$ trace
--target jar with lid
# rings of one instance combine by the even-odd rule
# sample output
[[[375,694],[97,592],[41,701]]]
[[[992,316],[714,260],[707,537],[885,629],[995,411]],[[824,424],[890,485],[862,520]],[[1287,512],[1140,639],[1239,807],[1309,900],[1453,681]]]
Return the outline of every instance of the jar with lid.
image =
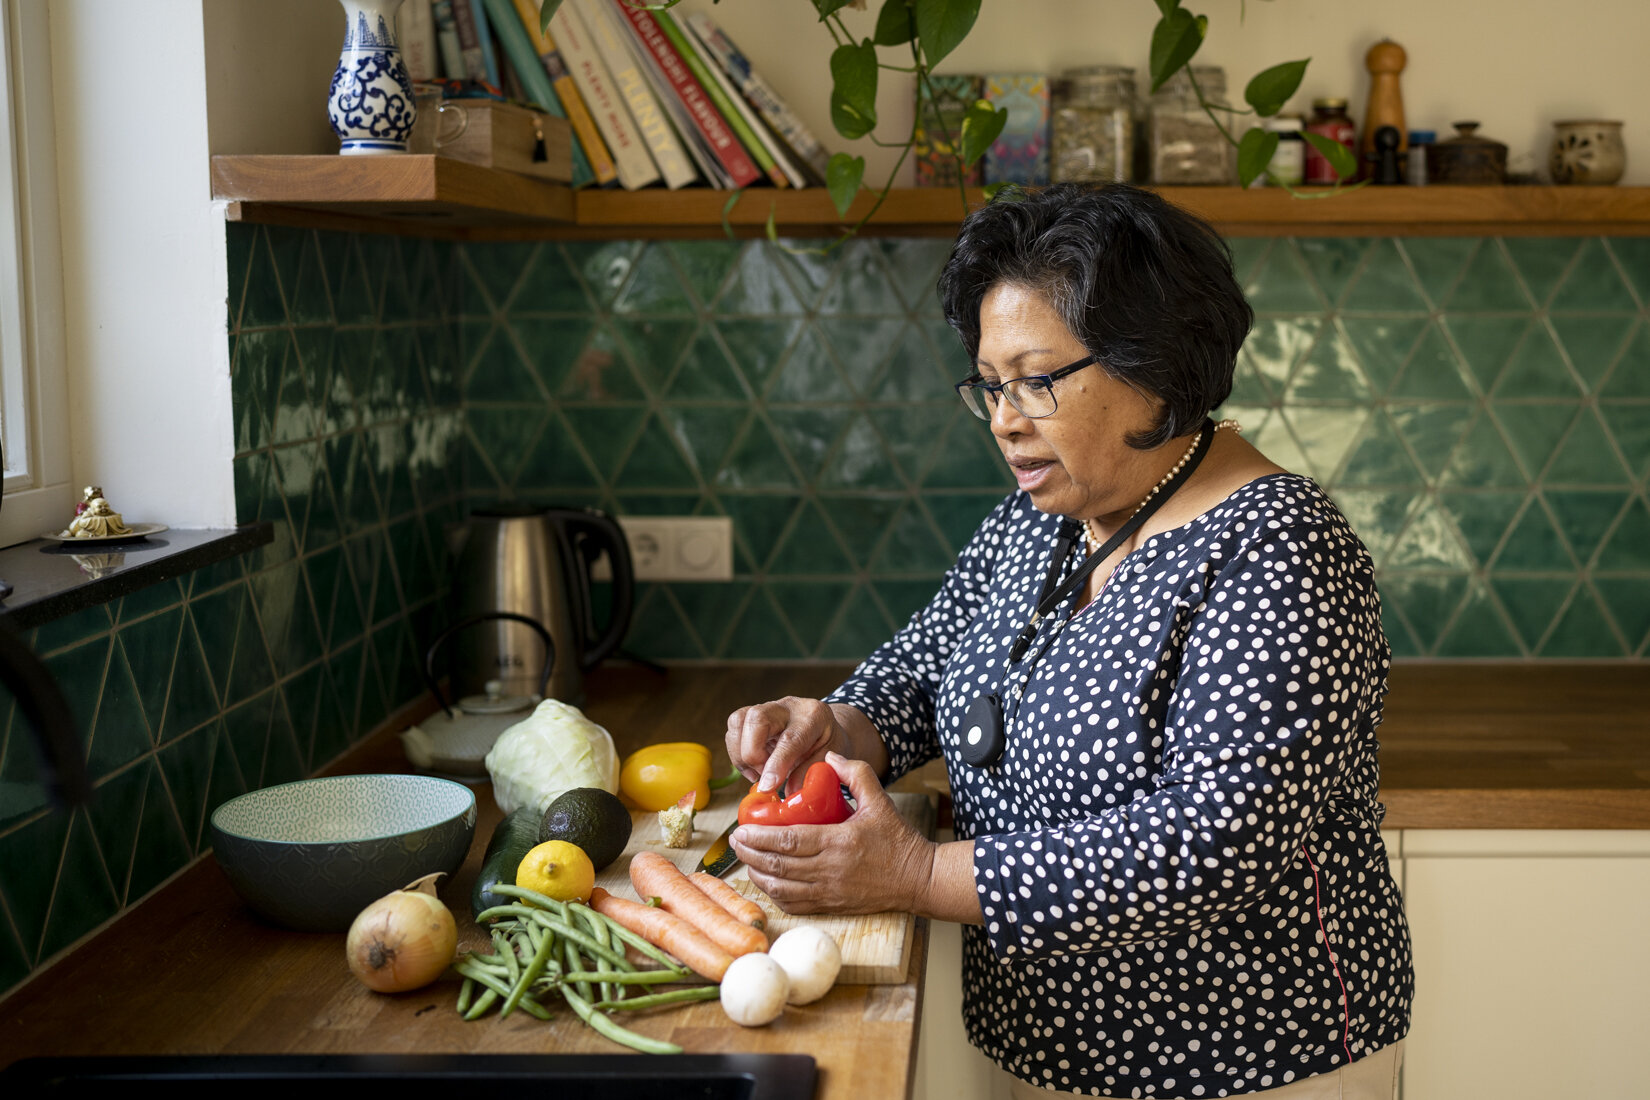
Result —
[[[1051,144],[1050,175],[1053,182],[1088,181],[1126,182],[1132,180],[1135,137],[1135,102],[1134,69],[1122,66],[1098,65],[1068,70],[1051,82]]]
[[[1251,188],[1273,185],[1293,187],[1301,185],[1304,179],[1304,167],[1307,145],[1302,134],[1303,120],[1297,115],[1281,115],[1264,121],[1263,128],[1268,132],[1277,134],[1279,141],[1265,172],[1251,183]]]
[[[1429,182],[1426,156],[1429,147],[1436,142],[1436,132],[1428,130],[1413,130],[1408,133],[1408,148],[1405,164],[1405,182],[1412,186],[1425,186]]]
[[[1355,153],[1355,128],[1347,112],[1348,100],[1337,96],[1313,99],[1313,118],[1305,127],[1306,132],[1315,133],[1339,142]],[[1305,152],[1305,183],[1309,185],[1333,185],[1341,179],[1325,156],[1309,145]]]
[[[1225,98],[1226,82],[1224,69],[1214,66],[1192,66],[1190,78],[1186,69],[1177,71],[1151,98],[1150,123],[1151,171],[1153,183],[1166,185],[1187,184],[1231,185],[1236,179],[1235,149],[1199,101],[1191,79],[1217,113],[1228,106]]]

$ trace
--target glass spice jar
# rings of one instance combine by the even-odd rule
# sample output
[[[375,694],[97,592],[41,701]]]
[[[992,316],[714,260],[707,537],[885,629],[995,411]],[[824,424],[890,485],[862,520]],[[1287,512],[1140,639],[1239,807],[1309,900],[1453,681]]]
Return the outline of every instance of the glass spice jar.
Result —
[[[1150,122],[1151,182],[1166,185],[1187,184],[1230,185],[1236,182],[1235,149],[1200,102],[1186,69],[1178,70],[1151,98]],[[1226,82],[1224,69],[1214,66],[1191,66],[1191,73],[1204,97],[1217,113],[1228,105],[1225,98]]]
[[[1313,118],[1306,124],[1306,131],[1327,137],[1355,150],[1355,128],[1347,112],[1348,101],[1344,98],[1326,97],[1313,100]],[[1305,156],[1305,183],[1309,185],[1334,185],[1340,178],[1326,158],[1314,148],[1308,146]]]
[[[1053,182],[1086,181],[1127,182],[1134,178],[1135,112],[1134,69],[1122,66],[1098,65],[1068,70],[1051,82],[1051,147],[1050,174]]]

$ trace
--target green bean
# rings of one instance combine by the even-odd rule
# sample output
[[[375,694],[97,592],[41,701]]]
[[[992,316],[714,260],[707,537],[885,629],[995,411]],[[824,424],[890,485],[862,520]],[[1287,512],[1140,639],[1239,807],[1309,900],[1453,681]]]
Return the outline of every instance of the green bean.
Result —
[[[529,916],[534,912],[543,912],[529,906],[511,903],[492,907],[475,916],[478,923],[498,917],[505,916],[516,918],[524,918]]]
[[[509,943],[501,931],[493,930],[492,937],[498,952],[504,956],[509,975],[509,983],[512,987],[520,977],[520,963],[513,944]]]
[[[624,956],[622,952],[599,944],[588,934],[572,927],[565,919],[559,920],[543,909],[530,906],[513,904],[490,907],[477,917],[478,922],[498,916],[516,916],[536,922],[539,926],[564,938],[571,939],[585,951],[611,963],[620,970],[631,970],[635,967]],[[674,962],[654,950],[653,955],[667,965],[674,966]],[[623,934],[627,931],[609,921],[612,931]],[[520,892],[530,894],[531,890]],[[568,907],[562,906],[564,912]]]
[[[483,988],[481,995],[464,1015],[463,1019],[467,1021],[473,1021],[484,1015],[499,998],[497,992],[490,988]]]
[[[561,991],[568,1003],[584,1022],[611,1040],[645,1053],[668,1054],[682,1053],[682,1048],[672,1043],[649,1038],[630,1031],[617,1024],[602,1013],[596,1011],[573,991],[564,985]]]
[[[546,935],[541,940],[535,953],[512,990],[500,1012],[501,1018],[509,1016],[524,998],[532,984],[543,971],[555,942],[553,937]]]
[[[465,978],[461,986],[457,1002],[457,1011],[462,1015],[468,1011],[474,991],[475,983],[473,979]]]
[[[540,893],[514,885],[499,883],[500,889],[495,889],[494,893],[530,902],[539,908],[565,916],[567,908],[566,903],[552,899]]]
[[[571,941],[586,953],[608,962],[619,970],[633,970],[634,966],[622,954],[609,947],[603,947],[587,934],[576,929],[542,912],[536,912],[532,918],[545,928],[565,940]]]
[[[688,968],[641,936],[614,922],[609,921],[613,933],[627,944],[670,969],[686,975],[691,972]]]
[[[681,983],[685,980],[678,971],[656,970],[627,972],[604,970],[595,970],[575,973],[569,972],[562,975],[563,981],[575,981],[598,982],[610,984],[633,984],[644,985]]]
[[[611,948],[612,940],[605,920],[587,906],[573,907],[571,911],[585,922],[589,926],[593,936],[602,946]],[[623,987],[617,987],[619,991],[616,998],[614,984],[602,978],[600,992],[603,1002],[623,997]]]
[[[584,967],[579,955],[578,948],[572,940],[563,939],[563,947],[564,957],[568,970],[575,970],[582,971]],[[582,997],[589,999],[591,995],[589,984],[585,982],[575,982],[574,986]],[[567,982],[565,970],[563,980]]]
[[[482,970],[496,974],[502,978],[508,978],[509,968],[505,963],[485,961],[480,957],[472,954],[461,957]]]
[[[475,980],[492,992],[500,996],[508,997],[511,991],[508,985],[493,975],[477,970],[469,970],[462,961],[457,967],[460,973]],[[530,996],[524,995],[519,1003],[520,1008],[539,1019],[546,1020],[552,1018],[549,1010]],[[472,1005],[472,1012],[476,1011]]]
[[[537,936],[532,935],[531,922],[526,922],[522,931],[513,934],[512,941],[516,943],[519,956],[525,961],[529,961],[536,956],[544,939],[550,938],[541,934]]]
[[[712,1000],[719,996],[720,988],[714,985],[707,985],[646,995],[621,1001],[603,1001],[592,1006],[593,1010],[602,1011],[646,1009],[671,1004]]]

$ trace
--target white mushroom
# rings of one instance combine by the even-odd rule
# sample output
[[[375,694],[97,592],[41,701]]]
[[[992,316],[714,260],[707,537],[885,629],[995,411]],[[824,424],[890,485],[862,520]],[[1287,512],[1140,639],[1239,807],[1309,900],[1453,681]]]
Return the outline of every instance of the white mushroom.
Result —
[[[727,1016],[736,1023],[748,1027],[763,1026],[778,1018],[784,1010],[789,985],[785,970],[766,953],[751,953],[736,958],[721,979],[720,1002]]]
[[[784,932],[771,945],[769,955],[786,973],[789,983],[788,1003],[797,1005],[808,1004],[822,997],[833,985],[839,973],[842,962],[839,946],[829,934],[814,926],[799,926]]]

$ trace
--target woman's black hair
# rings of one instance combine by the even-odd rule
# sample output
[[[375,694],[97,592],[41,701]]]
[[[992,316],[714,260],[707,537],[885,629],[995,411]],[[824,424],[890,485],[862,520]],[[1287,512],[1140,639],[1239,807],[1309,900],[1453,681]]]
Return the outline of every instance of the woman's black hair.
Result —
[[[937,287],[946,317],[973,360],[979,353],[981,299],[997,284],[1017,285],[1042,293],[1069,329],[1109,374],[1163,401],[1161,417],[1150,431],[1130,434],[1129,445],[1146,450],[1189,433],[1230,394],[1236,358],[1253,322],[1253,313],[1235,277],[1229,248],[1211,226],[1153,193],[1128,185],[1063,183],[1032,191],[1008,189],[966,218]]]

